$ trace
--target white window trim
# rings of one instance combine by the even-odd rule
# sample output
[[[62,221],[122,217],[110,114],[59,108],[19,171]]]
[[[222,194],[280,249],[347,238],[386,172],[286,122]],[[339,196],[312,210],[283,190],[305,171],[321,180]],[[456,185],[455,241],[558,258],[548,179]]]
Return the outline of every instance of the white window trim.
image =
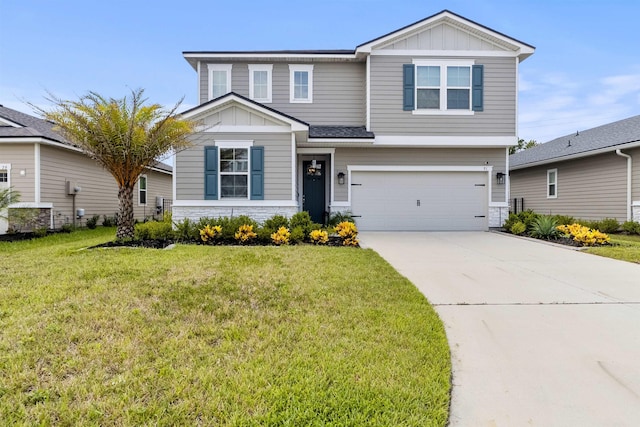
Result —
[[[547,196],[548,199],[553,199],[557,198],[558,194],[558,172],[557,168],[555,169],[551,169],[547,170],[547,184],[546,188]],[[555,190],[554,195],[550,195],[549,192],[550,185],[554,185]],[[553,172],[555,178],[555,182],[550,182],[550,176]]]
[[[146,174],[141,174],[138,180],[138,206],[147,206],[148,204],[148,193],[149,195],[148,188],[149,184],[148,182],[148,178]],[[143,191],[145,194],[145,198],[146,202],[141,204],[140,199],[140,195]],[[140,181],[143,177],[144,178],[146,187],[145,189],[141,189],[140,185]]]
[[[222,140],[214,142],[218,149],[218,196],[219,194],[218,200],[225,201],[237,201],[250,200],[251,190],[251,178],[250,174],[251,170],[251,147],[253,147],[254,141],[250,140]],[[248,159],[248,163],[246,175],[247,177],[247,196],[244,198],[222,197],[222,175],[224,174],[231,175],[229,174],[245,175],[245,173],[234,173],[222,172],[220,165],[221,160],[220,150],[225,148],[247,149]]]
[[[208,98],[209,100],[213,99],[213,71],[226,71],[226,86],[227,86],[225,94],[231,92],[231,84],[232,68],[232,64],[207,64],[208,70]]]
[[[272,103],[272,78],[273,64],[248,64],[249,74],[249,98],[255,101],[263,103]],[[259,98],[255,97],[254,92],[254,71],[267,71],[267,98]]]
[[[290,76],[290,103],[313,103],[313,73],[314,65],[306,64],[289,64]],[[304,99],[294,98],[294,78],[295,72],[308,72],[308,98]]]
[[[414,59],[413,62],[415,69],[415,86],[414,91],[415,107],[411,114],[418,115],[474,115],[475,113],[472,109],[473,96],[472,79],[472,67],[476,62],[473,60],[434,60]],[[440,109],[418,109],[417,104],[417,92],[418,88],[417,81],[417,66],[436,66],[440,67]],[[469,109],[457,109],[447,110],[447,68],[452,66],[465,67],[470,67],[470,81],[469,92],[470,102]]]

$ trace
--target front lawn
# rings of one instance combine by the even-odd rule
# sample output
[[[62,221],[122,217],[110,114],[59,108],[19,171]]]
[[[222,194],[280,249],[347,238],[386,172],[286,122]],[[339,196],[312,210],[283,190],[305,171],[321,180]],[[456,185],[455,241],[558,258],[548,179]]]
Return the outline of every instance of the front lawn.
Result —
[[[287,247],[219,247],[179,245],[172,250],[136,249],[81,249],[113,239],[114,229],[100,229],[51,236],[36,241],[0,243],[0,420],[7,425],[208,425],[237,426],[265,425],[316,426],[445,426],[448,414],[451,370],[447,343],[442,323],[420,292],[372,251],[349,248],[303,246]]]
[[[636,235],[624,235],[610,234],[611,246],[603,246],[586,249],[585,252],[598,255],[631,262],[640,263],[640,236]]]

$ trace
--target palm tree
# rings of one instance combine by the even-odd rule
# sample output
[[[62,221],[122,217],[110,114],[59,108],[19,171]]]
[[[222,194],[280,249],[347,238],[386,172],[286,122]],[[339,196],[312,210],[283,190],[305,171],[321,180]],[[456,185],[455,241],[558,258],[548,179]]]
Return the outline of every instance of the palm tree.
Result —
[[[182,101],[168,111],[158,104],[145,105],[147,99],[143,97],[143,88],[131,92],[131,96],[120,99],[106,98],[94,92],[89,92],[77,101],[63,100],[50,95],[49,101],[55,105],[54,109],[49,111],[33,106],[44,118],[56,124],[56,129],[67,139],[112,174],[118,186],[119,211],[117,225],[116,239],[134,238],[134,224],[133,195],[136,182],[145,169],[154,165],[157,158],[171,150],[180,150],[190,145],[188,137],[194,130],[194,123],[180,118],[176,112]]]

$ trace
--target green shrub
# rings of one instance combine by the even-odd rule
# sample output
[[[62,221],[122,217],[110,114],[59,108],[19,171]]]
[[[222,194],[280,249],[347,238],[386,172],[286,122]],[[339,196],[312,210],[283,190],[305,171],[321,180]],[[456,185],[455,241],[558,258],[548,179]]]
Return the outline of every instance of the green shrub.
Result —
[[[620,229],[620,224],[618,220],[614,218],[604,218],[598,222],[598,226],[596,229],[602,232],[608,234],[615,233]]]
[[[281,227],[289,228],[289,219],[282,215],[274,215],[274,216],[264,221],[262,228],[269,230],[272,233],[277,231]]]
[[[290,223],[290,227],[292,230],[298,227],[302,228],[303,232],[303,238],[308,235],[314,228],[314,224],[308,212],[303,211],[295,214],[291,217]]]
[[[558,225],[569,225],[575,223],[576,221],[574,217],[565,215],[555,215],[554,217],[556,220]]]
[[[528,210],[515,214],[511,213],[503,225],[503,228],[507,230],[511,230],[511,228],[516,222],[521,222],[525,225],[528,230],[532,224],[540,215],[530,210]]]
[[[45,237],[47,234],[48,230],[46,226],[42,226],[40,227],[36,227],[33,231],[33,233],[35,237]]]
[[[622,230],[630,234],[640,234],[640,224],[639,222],[631,221],[626,221],[621,226]]]
[[[197,242],[199,238],[199,230],[194,222],[187,218],[183,220],[174,223],[175,230],[173,231],[174,237],[177,241],[184,242]]]
[[[551,239],[559,237],[562,233],[556,228],[558,224],[556,220],[553,216],[540,216],[535,219],[529,228],[529,233],[531,237],[550,240]]]
[[[117,225],[117,221],[116,216],[111,216],[103,215],[103,220],[102,225],[105,227],[112,227]]]
[[[297,226],[291,229],[291,231],[290,238],[289,236],[290,243],[299,243],[303,241],[304,241],[306,235],[302,226]]]
[[[93,215],[91,218],[87,219],[87,228],[91,230],[95,229],[98,225],[98,220],[100,219],[100,215]]]
[[[70,233],[74,231],[74,227],[73,224],[69,223],[66,223],[62,225],[60,231],[64,233]]]
[[[158,240],[165,241],[173,239],[173,232],[171,224],[163,221],[161,222],[148,222],[136,224],[134,232],[135,238],[139,240]]]
[[[523,222],[519,221],[517,222],[511,226],[510,232],[513,234],[518,235],[522,234],[526,231],[527,227],[526,226]]]
[[[600,225],[599,221],[595,220],[589,220],[579,219],[575,222],[580,225],[581,225],[590,229],[598,230],[600,226]]]

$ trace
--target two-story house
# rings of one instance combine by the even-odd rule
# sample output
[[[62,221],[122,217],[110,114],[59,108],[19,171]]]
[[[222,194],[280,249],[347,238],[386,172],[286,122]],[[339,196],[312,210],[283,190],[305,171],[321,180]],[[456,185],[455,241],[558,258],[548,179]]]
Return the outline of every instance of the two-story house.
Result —
[[[483,230],[501,225],[508,213],[508,147],[517,144],[517,100],[519,63],[535,52],[533,47],[446,10],[358,46],[353,50],[321,51],[230,51],[183,52],[185,58],[197,73],[200,105],[183,113],[184,117],[199,121],[199,130],[193,137],[194,146],[175,155],[173,219],[225,216],[247,214],[261,221],[275,214],[291,215],[301,210],[309,211],[314,220],[321,223],[329,212],[350,211],[361,230]]]

